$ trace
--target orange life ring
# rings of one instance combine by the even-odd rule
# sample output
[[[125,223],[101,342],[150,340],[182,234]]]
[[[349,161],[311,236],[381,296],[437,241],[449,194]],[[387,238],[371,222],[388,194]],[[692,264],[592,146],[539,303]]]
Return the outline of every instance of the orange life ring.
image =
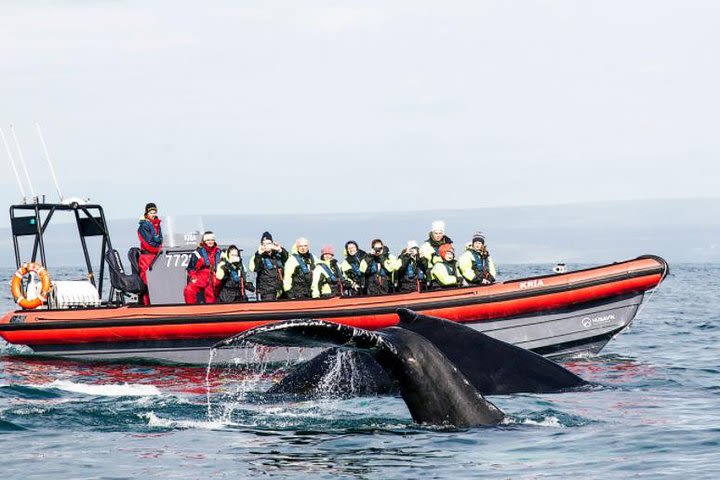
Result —
[[[51,281],[49,273],[43,266],[36,263],[25,263],[16,271],[11,281],[11,291],[14,299],[19,306],[24,309],[34,309],[42,305],[46,300],[51,288]],[[31,300],[27,299],[23,291],[22,285],[22,281],[25,275],[30,273],[34,273],[38,275],[41,281],[41,291],[38,297]]]

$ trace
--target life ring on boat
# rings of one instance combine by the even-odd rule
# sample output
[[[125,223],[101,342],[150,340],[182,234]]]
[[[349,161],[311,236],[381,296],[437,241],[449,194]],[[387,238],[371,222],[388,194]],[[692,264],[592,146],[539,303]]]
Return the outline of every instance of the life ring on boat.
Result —
[[[51,288],[51,281],[49,273],[43,266],[36,263],[29,262],[22,265],[15,273],[11,281],[11,291],[15,302],[23,309],[34,309],[42,305],[46,300]],[[23,292],[22,283],[23,278],[30,273],[34,273],[39,276],[41,283],[41,293],[35,298],[29,301]]]

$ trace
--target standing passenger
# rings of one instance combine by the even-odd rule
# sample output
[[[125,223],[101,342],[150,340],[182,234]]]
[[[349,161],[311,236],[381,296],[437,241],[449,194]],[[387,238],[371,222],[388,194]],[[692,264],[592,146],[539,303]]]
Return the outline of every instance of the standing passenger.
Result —
[[[445,235],[445,223],[442,221],[435,221],[432,224],[428,239],[423,244],[420,249],[420,255],[427,264],[427,271],[431,270],[436,263],[442,260],[441,256],[439,254],[439,248],[445,244],[452,244],[452,240]]]
[[[466,250],[460,258],[458,263],[462,274],[469,284],[474,285],[485,285],[494,283],[496,278],[496,269],[493,261],[486,247],[484,235],[480,232],[476,232],[473,237],[471,243],[466,246]]]
[[[284,265],[288,258],[288,252],[278,242],[274,242],[272,235],[268,232],[264,232],[261,238],[260,246],[250,261],[249,270],[256,273],[256,282],[257,297],[259,301],[273,301],[278,299],[281,295],[283,291],[283,271]]]
[[[315,258],[309,251],[310,244],[306,238],[302,237],[297,239],[288,258],[284,268],[283,281],[284,290],[290,299],[300,299],[311,298],[311,292],[313,273],[316,262]]]
[[[139,274],[146,287],[146,291],[140,297],[140,303],[146,305],[150,305],[150,299],[147,290],[147,271],[155,259],[162,249],[163,237],[161,227],[161,221],[157,216],[157,207],[155,203],[148,203],[145,207],[145,211],[144,216],[140,218],[137,232],[140,243],[140,248],[141,252],[138,260],[139,268]]]
[[[215,290],[217,282],[215,272],[221,257],[221,250],[217,247],[214,232],[208,231],[202,235],[202,242],[191,256],[187,267],[189,282],[184,291],[185,300],[187,304],[205,303],[209,304],[216,303]]]
[[[345,294],[351,296],[360,295],[363,293],[364,279],[364,275],[360,269],[361,262],[366,255],[365,251],[361,250],[356,242],[351,240],[345,243],[345,258],[340,267],[343,275],[346,279],[348,284]]]
[[[329,297],[342,295],[343,291],[343,280],[337,260],[334,259],[334,250],[332,246],[326,244],[321,251],[320,260],[317,264],[313,272],[312,285],[312,298]]]
[[[389,250],[380,239],[376,239],[371,242],[371,250],[362,261],[360,268],[365,277],[366,283],[366,291],[368,295],[378,295],[387,294],[392,292],[393,278],[393,274],[399,267],[399,262],[396,257],[389,254]]]

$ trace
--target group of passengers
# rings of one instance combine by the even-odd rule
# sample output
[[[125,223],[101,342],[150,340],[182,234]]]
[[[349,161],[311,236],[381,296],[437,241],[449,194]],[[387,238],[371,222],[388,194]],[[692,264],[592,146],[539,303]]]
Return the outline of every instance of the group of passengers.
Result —
[[[323,247],[318,258],[310,252],[310,242],[304,237],[297,238],[290,251],[283,248],[268,231],[262,234],[259,247],[250,260],[248,269],[256,274],[255,283],[248,281],[238,247],[231,245],[223,252],[218,246],[213,232],[205,232],[187,267],[188,282],[184,292],[185,303],[230,303],[248,300],[247,292],[255,292],[257,301],[272,301],[284,298],[297,299],[418,292],[430,289],[459,287],[466,285],[487,285],[495,282],[496,270],[487,248],[484,235],[477,231],[466,245],[463,253],[457,259],[452,240],[446,235],[444,222],[438,221],[432,223],[427,240],[420,246],[414,240],[409,242],[396,258],[380,238],[372,240],[369,251],[363,251],[355,241],[345,242],[343,261],[336,260],[334,248],[329,245]],[[162,233],[155,203],[148,203],[138,228],[141,250],[140,272],[142,280],[147,283],[145,272],[162,248]],[[145,304],[149,303],[146,295],[141,299]]]

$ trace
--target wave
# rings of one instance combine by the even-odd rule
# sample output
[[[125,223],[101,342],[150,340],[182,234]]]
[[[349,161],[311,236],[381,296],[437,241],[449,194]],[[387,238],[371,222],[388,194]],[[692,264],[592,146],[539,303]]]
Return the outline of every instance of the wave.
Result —
[[[8,421],[1,419],[0,420],[0,433],[5,432],[13,432],[26,430],[24,427],[20,426]]]
[[[580,416],[569,414],[552,409],[547,409],[539,412],[520,413],[513,415],[508,415],[504,423],[507,425],[519,425],[534,426],[550,428],[565,428],[582,426],[595,422]]]

